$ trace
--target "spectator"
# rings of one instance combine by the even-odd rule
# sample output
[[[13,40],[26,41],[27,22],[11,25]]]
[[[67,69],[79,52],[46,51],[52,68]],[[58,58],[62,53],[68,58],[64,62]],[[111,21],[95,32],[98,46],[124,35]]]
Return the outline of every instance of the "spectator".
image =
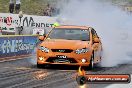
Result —
[[[43,11],[43,15],[46,16],[47,16],[47,15],[46,11]]]
[[[48,4],[47,5],[47,6],[45,10],[43,10],[43,15],[46,16],[57,16],[55,15],[59,14],[60,10],[58,8],[52,7]]]
[[[55,8],[51,7],[51,16],[54,16],[55,12]]]
[[[51,16],[51,9],[50,8],[46,10],[47,14],[47,16]]]
[[[0,35],[2,35],[2,29],[0,27]]]
[[[20,0],[16,0],[16,6],[15,7],[16,13],[19,13],[20,9],[21,0],[20,2]]]
[[[10,0],[9,5],[9,12],[12,13],[14,12],[14,0]]]
[[[51,16],[52,10],[51,12],[51,8],[49,4],[47,4],[47,6],[44,12],[44,16]]]
[[[47,6],[46,10],[51,10],[51,7],[48,3]]]
[[[55,8],[52,7],[51,11],[52,9],[52,16],[57,16],[55,15],[59,14],[59,9],[54,7]]]

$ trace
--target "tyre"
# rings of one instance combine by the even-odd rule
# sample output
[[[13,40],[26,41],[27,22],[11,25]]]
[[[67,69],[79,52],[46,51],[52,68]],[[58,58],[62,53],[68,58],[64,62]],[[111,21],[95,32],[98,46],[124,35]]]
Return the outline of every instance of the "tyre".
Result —
[[[42,65],[37,63],[37,67],[40,68],[42,68]]]
[[[94,68],[94,52],[91,57],[89,68],[91,70],[95,69]]]

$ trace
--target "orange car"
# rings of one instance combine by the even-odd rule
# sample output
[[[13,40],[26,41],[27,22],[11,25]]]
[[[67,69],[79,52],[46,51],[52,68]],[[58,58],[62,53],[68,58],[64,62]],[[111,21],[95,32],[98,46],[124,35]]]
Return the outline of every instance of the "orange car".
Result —
[[[101,61],[101,56],[102,46],[101,41],[96,32],[93,28],[84,26],[75,26],[66,25],[62,26],[59,26],[54,28],[45,36],[41,36],[40,35],[39,40],[43,41],[38,45],[37,52],[37,66],[40,67],[41,65],[54,64],[61,64],[70,65],[87,66],[91,69],[93,68],[95,64]]]

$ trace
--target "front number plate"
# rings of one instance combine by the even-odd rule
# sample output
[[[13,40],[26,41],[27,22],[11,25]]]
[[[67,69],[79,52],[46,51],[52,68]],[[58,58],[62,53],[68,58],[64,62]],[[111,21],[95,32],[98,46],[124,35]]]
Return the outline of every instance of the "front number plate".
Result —
[[[57,55],[58,58],[67,58],[67,56],[61,55]]]

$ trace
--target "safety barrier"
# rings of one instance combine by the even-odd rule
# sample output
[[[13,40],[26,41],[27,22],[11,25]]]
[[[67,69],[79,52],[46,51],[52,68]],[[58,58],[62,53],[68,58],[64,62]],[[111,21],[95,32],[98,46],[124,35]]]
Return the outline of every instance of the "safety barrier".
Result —
[[[35,49],[37,42],[38,39],[36,35],[8,35],[4,36],[0,36],[0,61],[14,59],[21,58],[29,56],[36,51],[35,50]]]

